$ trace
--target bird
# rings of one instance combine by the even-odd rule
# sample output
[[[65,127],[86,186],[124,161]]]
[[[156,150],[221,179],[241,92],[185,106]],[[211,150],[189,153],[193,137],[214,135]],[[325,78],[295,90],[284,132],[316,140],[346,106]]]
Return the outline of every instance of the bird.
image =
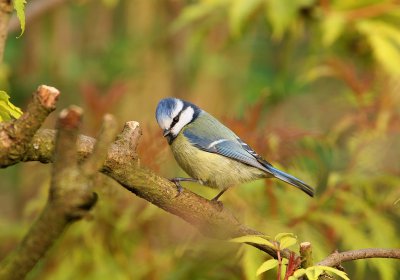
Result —
[[[179,194],[183,189],[179,182],[188,181],[197,182],[203,185],[220,190],[219,194],[211,200],[216,202],[228,188],[243,183],[263,178],[276,178],[296,187],[312,197],[314,196],[314,189],[299,179],[276,168],[264,159],[227,127],[210,114],[190,102],[172,97],[160,99],[156,109],[155,116],[158,124],[163,131],[163,135],[166,139],[179,166],[188,174],[190,178],[177,177],[170,180],[176,184]]]

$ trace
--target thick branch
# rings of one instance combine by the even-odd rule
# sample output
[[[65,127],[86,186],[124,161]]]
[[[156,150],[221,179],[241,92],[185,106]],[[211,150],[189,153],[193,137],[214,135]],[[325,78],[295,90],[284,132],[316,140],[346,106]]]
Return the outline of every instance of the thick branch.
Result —
[[[340,252],[335,252],[317,264],[318,265],[335,267],[339,265],[344,262],[362,259],[371,258],[391,258],[400,259],[400,249],[395,249],[373,248],[369,248],[367,249],[363,249],[351,251],[344,252],[338,253]]]
[[[0,279],[23,279],[26,275],[44,255],[53,244],[70,224],[82,218],[94,206],[97,196],[92,193],[92,181],[93,175],[99,170],[91,168],[90,172],[78,165],[76,153],[76,140],[78,136],[78,130],[81,119],[82,109],[75,107],[71,107],[70,109],[61,111],[58,123],[59,129],[56,138],[55,153],[55,161],[53,168],[50,192],[47,204],[41,215],[28,232],[19,246],[9,257],[0,264]],[[115,130],[111,129],[110,131],[102,133],[99,142],[104,147],[107,147],[115,136]],[[107,152],[106,148],[101,152],[96,153],[92,161],[98,162],[103,160]],[[104,128],[110,127],[110,122],[114,119],[109,117],[105,122]]]
[[[24,155],[28,146],[37,130],[38,130],[48,115],[55,109],[55,105],[60,94],[58,90],[52,87],[41,85],[33,95],[33,98],[23,115],[18,119],[0,123],[0,167],[5,167],[15,163],[19,162]]]
[[[223,207],[191,192],[185,189],[179,196],[175,185],[168,180],[158,176],[153,172],[143,167],[141,167],[136,152],[136,147],[141,134],[138,122],[127,122],[122,132],[114,143],[109,149],[107,158],[101,171],[117,181],[128,190],[170,213],[178,216],[198,228],[200,232],[207,236],[226,240],[235,237],[261,233],[243,225],[227,210]],[[55,132],[51,130],[40,130],[34,138],[23,161],[40,161],[46,163],[52,161],[52,151],[54,148],[54,138]],[[79,136],[77,144],[78,156],[83,159],[89,156],[92,152],[96,140],[86,136]],[[255,244],[250,244],[266,252],[276,258],[276,252],[272,249],[268,247]],[[284,251],[281,255],[288,257],[290,251]]]

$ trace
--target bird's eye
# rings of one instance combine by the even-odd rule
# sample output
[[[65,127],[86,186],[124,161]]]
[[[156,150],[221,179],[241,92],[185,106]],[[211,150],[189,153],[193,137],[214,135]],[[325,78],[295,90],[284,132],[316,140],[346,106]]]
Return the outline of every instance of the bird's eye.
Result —
[[[175,122],[175,123],[179,121],[179,116],[177,116],[173,118],[173,122]]]

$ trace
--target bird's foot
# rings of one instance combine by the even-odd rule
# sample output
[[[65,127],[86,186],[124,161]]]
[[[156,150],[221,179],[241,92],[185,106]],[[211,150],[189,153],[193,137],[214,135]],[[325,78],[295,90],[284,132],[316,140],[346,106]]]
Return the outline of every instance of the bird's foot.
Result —
[[[173,178],[169,180],[175,184],[177,188],[177,192],[178,192],[176,196],[174,197],[178,197],[183,191],[183,188],[180,183],[181,180],[178,178]]]
[[[219,202],[217,197],[216,199],[214,198],[209,201],[219,210],[217,211],[222,211],[224,207],[223,203],[220,200]]]
[[[220,200],[219,202],[218,200],[221,196],[226,190],[227,189],[223,190],[219,193],[214,198],[210,200],[217,208],[220,211],[224,210],[223,209],[223,204]]]
[[[227,189],[225,189],[221,191],[212,199],[210,200],[213,202],[218,202],[218,200],[222,195],[223,194],[225,193]]]
[[[169,180],[172,182],[176,185],[178,193],[176,197],[180,195],[183,191],[183,187],[180,184],[180,182],[184,181],[189,182],[201,182],[200,180],[192,178],[188,178],[176,177]]]

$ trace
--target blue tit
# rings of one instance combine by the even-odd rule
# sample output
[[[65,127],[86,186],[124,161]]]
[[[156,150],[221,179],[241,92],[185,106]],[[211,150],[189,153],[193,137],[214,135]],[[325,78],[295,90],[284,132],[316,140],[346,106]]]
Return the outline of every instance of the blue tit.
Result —
[[[204,185],[221,190],[219,194],[212,200],[216,201],[231,186],[261,178],[277,178],[300,189],[310,196],[314,196],[314,190],[304,182],[275,168],[254,151],[250,146],[243,141],[233,132],[212,116],[192,103],[176,98],[167,98],[160,101],[156,110],[156,118],[159,125],[163,130],[163,134],[170,146],[176,160],[181,167],[191,178],[172,178],[180,192],[182,189],[179,182],[184,181],[196,181]]]

